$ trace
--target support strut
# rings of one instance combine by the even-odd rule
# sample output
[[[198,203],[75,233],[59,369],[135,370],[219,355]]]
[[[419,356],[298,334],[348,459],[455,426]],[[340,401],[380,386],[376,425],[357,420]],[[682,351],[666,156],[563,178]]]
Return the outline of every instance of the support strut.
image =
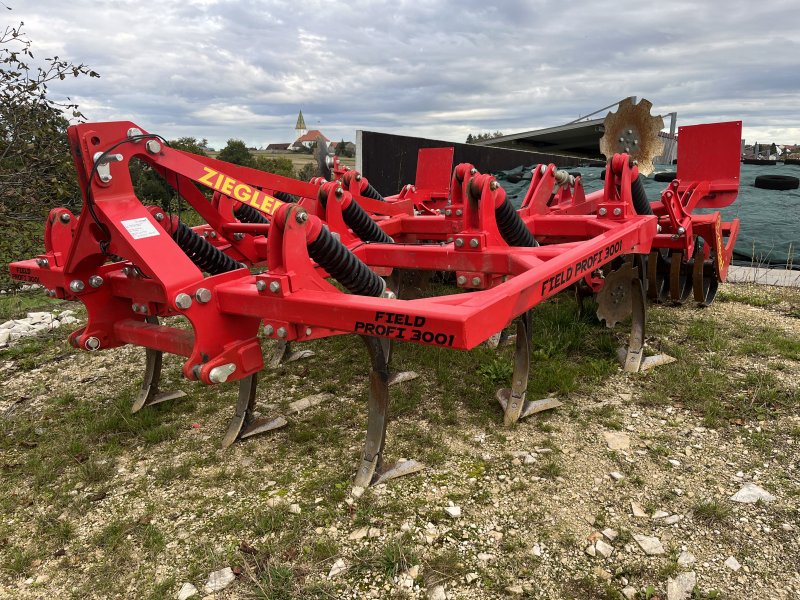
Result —
[[[159,392],[159,387],[162,364],[162,352],[150,348],[146,348],[146,359],[145,372],[140,390],[131,408],[131,412],[135,413],[145,407],[186,396],[185,392],[181,391],[165,392]],[[155,316],[147,316],[146,322],[157,325],[159,319]]]

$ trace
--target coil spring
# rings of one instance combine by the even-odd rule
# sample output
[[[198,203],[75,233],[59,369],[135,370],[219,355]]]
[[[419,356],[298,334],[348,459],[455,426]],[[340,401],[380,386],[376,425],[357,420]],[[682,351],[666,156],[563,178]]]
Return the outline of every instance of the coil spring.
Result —
[[[384,201],[383,196],[370,184],[368,182],[366,187],[361,194],[363,196],[379,201]]]
[[[242,204],[239,204],[234,210],[234,215],[240,222],[247,223],[268,224],[269,222],[262,213],[250,206]]]
[[[315,241],[308,245],[309,256],[314,260],[349,291],[354,294],[377,297],[381,296],[385,288],[385,282],[372,271],[333,236],[327,228],[323,227]]]
[[[643,183],[643,176],[639,175],[637,179],[632,181],[631,186],[632,198],[634,207],[637,214],[642,215],[652,215],[653,213],[651,206],[646,194]]]
[[[285,192],[279,191],[275,191],[272,195],[283,202],[290,203],[296,203],[297,201],[296,197],[292,195]]]
[[[539,245],[518,214],[509,200],[505,199],[503,203],[495,209],[495,215],[498,228],[503,238],[510,246],[525,247],[536,247]]]
[[[389,243],[393,243],[392,238],[382,230],[356,202],[352,201],[341,213],[346,223],[356,234],[362,240],[368,242]]]
[[[208,242],[183,223],[179,223],[173,235],[173,239],[196,266],[211,275],[215,275],[244,267],[241,263],[234,260]]]

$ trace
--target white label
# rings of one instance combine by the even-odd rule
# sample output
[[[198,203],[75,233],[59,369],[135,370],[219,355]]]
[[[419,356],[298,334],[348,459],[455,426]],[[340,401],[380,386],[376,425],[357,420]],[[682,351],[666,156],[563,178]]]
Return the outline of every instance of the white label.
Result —
[[[155,226],[146,218],[139,218],[137,219],[125,220],[121,221],[122,224],[132,237],[136,240],[151,237],[158,236],[159,232]]]

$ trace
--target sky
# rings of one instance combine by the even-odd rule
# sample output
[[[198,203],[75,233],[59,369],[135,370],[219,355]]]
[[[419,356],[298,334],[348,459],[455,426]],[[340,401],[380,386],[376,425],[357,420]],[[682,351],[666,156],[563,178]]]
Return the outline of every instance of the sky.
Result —
[[[69,79],[52,86],[53,96],[71,96],[90,121],[130,120],[150,132],[172,139],[183,136],[205,138],[218,149],[230,138],[242,139],[250,146],[294,141],[297,112],[302,109],[308,129],[320,129],[329,139],[355,141],[355,130],[362,129],[462,142],[469,133],[501,131],[506,134],[563,124],[628,96],[646,97],[654,104],[653,114],[677,111],[679,125],[742,119],[747,142],[800,143],[800,8],[796,0],[728,1],[641,0],[550,2],[535,0],[492,3],[478,0],[369,2],[237,0],[117,0],[110,2],[75,0],[2,0],[12,11],[1,10],[7,25],[23,21],[36,59],[54,55],[91,66],[102,78]]]

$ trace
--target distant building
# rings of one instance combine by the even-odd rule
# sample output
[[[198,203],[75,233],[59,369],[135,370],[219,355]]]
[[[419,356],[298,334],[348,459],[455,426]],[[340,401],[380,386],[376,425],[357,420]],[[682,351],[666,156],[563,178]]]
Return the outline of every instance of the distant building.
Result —
[[[274,144],[269,144],[266,148],[267,151],[288,151],[291,144],[289,143],[272,143]]]
[[[303,148],[309,148],[321,139],[324,143],[328,144],[331,141],[318,130],[311,130],[298,138],[290,147],[292,150],[299,150]]]
[[[300,110],[297,120],[296,124],[295,129],[297,133],[298,139],[307,134],[307,130],[303,115],[302,110]]]

